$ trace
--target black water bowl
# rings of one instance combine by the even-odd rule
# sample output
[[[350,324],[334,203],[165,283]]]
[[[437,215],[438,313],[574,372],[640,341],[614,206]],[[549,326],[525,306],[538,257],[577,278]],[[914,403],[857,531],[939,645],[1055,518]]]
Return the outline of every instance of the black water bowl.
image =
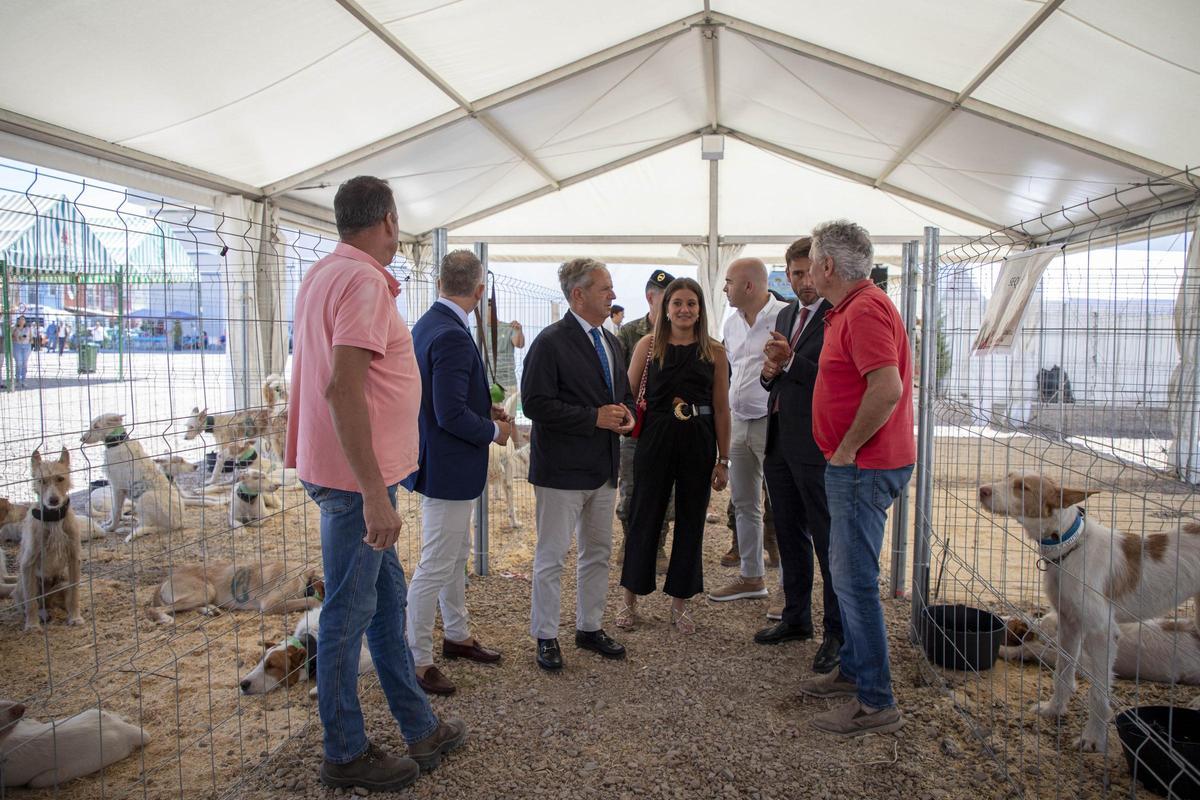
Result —
[[[1200,773],[1200,711],[1166,706],[1142,706],[1122,712],[1115,719],[1130,774],[1148,790],[1162,796],[1174,798],[1200,798],[1200,784],[1191,774]],[[1185,776],[1181,762],[1188,765],[1190,774]]]
[[[1005,625],[1001,618],[984,610],[958,604],[930,606],[925,612],[921,634],[921,639],[928,659],[941,667],[958,670],[983,670],[992,668],[998,654],[998,649],[1005,639]]]

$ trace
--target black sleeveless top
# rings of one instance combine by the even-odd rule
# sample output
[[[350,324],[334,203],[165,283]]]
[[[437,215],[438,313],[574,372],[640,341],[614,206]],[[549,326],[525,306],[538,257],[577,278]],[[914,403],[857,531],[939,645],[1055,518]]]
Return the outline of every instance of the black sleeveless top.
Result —
[[[662,411],[670,410],[676,397],[688,403],[699,405],[712,405],[714,364],[700,360],[698,342],[687,345],[668,345],[662,365],[655,358],[650,361],[645,394],[648,409]]]

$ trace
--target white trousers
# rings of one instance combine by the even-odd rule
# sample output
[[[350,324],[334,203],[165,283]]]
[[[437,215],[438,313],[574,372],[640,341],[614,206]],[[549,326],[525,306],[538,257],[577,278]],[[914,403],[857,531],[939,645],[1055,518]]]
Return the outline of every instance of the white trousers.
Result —
[[[470,639],[468,615],[465,598],[465,567],[470,554],[472,514],[476,505],[476,500],[459,501],[430,498],[421,496],[423,538],[420,559],[408,586],[407,639],[416,667],[433,665],[432,646],[436,607],[440,605],[445,639],[458,642]]]
[[[532,591],[531,636],[540,639],[558,638],[561,614],[561,576],[573,534],[578,534],[576,629],[583,631],[601,630],[608,590],[609,561],[612,545],[612,522],[617,496],[616,487],[606,485],[594,490],[562,490],[535,486],[537,534]]]
[[[768,418],[747,421],[733,417],[731,424],[729,487],[736,518],[741,577],[755,578],[764,576],[763,539],[763,494],[764,464]]]

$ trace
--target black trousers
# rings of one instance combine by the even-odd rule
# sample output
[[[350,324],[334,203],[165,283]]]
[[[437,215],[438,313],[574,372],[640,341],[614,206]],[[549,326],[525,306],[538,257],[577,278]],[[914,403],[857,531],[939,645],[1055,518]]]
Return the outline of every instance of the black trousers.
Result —
[[[659,536],[674,488],[675,494],[675,519],[671,552],[663,591],[672,597],[686,599],[703,592],[702,543],[713,469],[716,457],[716,441],[712,415],[706,415],[680,422],[669,410],[649,412],[634,457],[634,485],[630,505],[621,586],[638,595],[650,594],[656,589],[655,567]]]
[[[819,565],[823,583],[823,631],[826,636],[832,634],[844,639],[841,615],[829,568],[830,519],[824,481],[824,465],[801,464],[789,459],[777,436],[765,454],[764,473],[774,512],[785,599],[782,622],[813,630],[811,597],[814,579],[814,551]]]

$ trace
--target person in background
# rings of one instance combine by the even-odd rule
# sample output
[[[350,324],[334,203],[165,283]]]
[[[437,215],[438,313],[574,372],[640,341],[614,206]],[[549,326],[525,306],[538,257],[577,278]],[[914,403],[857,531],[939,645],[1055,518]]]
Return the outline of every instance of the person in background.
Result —
[[[711,491],[724,489],[728,480],[730,415],[728,401],[729,372],[724,348],[708,334],[708,323],[701,286],[691,278],[678,278],[667,287],[652,336],[645,336],[634,349],[628,374],[630,385],[639,385],[647,369],[645,397],[647,408],[634,464],[635,486],[632,497],[621,584],[624,588],[624,603],[615,619],[619,627],[633,628],[637,621],[637,597],[655,590],[655,549],[673,491],[678,499],[671,552],[663,590],[671,599],[671,624],[680,634],[693,634],[697,628],[685,605],[688,599],[703,591],[702,549],[706,512]]]
[[[781,560],[784,601],[778,623],[756,632],[754,642],[768,644],[811,638],[814,634],[811,594],[814,576],[814,552],[823,580],[823,641],[813,660],[813,671],[826,674],[837,666],[844,637],[841,615],[829,568],[830,519],[824,479],[825,457],[812,436],[813,394],[824,337],[824,317],[831,305],[819,296],[810,276],[810,237],[803,237],[792,244],[785,253],[788,279],[798,299],[779,314],[776,328],[767,344],[761,380],[770,393],[765,472],[769,492],[778,514],[778,541]]]
[[[171,334],[173,350],[176,351],[182,351],[183,330],[181,322],[178,320],[174,320],[172,327]]]
[[[869,277],[873,261],[873,245],[867,230],[845,219],[820,225],[813,230],[810,254],[812,280],[817,293],[833,305],[825,314],[826,324],[812,399],[814,439],[827,459],[825,485],[831,522],[829,562],[846,638],[840,652],[840,666],[827,674],[800,683],[802,693],[822,698],[851,697],[849,701],[811,719],[816,729],[842,737],[896,731],[905,724],[892,692],[887,636],[880,597],[879,562],[888,508],[911,477],[916,454],[913,427],[911,350],[904,324],[893,302]]]
[[[543,670],[556,671],[564,668],[558,638],[561,616],[561,576],[573,535],[578,538],[575,646],[614,660],[626,657],[625,647],[608,636],[602,626],[606,603],[619,459],[619,437],[634,429],[633,397],[622,364],[619,340],[601,328],[614,298],[611,277],[605,265],[591,258],[577,258],[563,264],[558,272],[561,289],[571,308],[562,319],[544,328],[531,345],[522,375],[521,398],[525,415],[531,419],[529,482],[535,487],[537,535],[532,582],[530,634],[536,639],[536,662]]]
[[[11,329],[12,350],[15,363],[15,386],[19,389],[26,388],[26,381],[28,364],[32,348],[33,331],[24,315],[20,315],[16,319],[15,323]]]
[[[58,321],[52,320],[46,328],[45,332],[47,352],[52,351],[57,342]]]
[[[622,344],[624,368],[627,373],[631,365],[632,354],[638,342],[652,332],[661,310],[663,295],[666,287],[676,278],[663,270],[656,270],[650,277],[645,286],[645,294],[648,310],[647,315],[622,325],[618,333],[618,338]],[[627,536],[629,509],[634,483],[634,472],[633,467],[638,439],[627,436],[621,439],[619,497],[617,515],[622,527],[623,539]],[[665,546],[669,523],[675,519],[673,495],[659,535],[656,557],[656,570],[658,574],[666,574],[668,563]],[[624,557],[624,544],[616,547],[616,564],[622,564]],[[635,397],[640,385],[635,385],[631,387]]]
[[[614,303],[610,314],[604,323],[604,328],[614,335],[619,334],[619,329],[623,323],[625,311],[624,307]]]
[[[471,547],[471,521],[476,502],[486,487],[490,443],[506,444],[513,426],[502,407],[492,405],[487,378],[470,326],[470,315],[480,302],[485,288],[483,266],[471,250],[458,250],[443,257],[437,281],[439,298],[412,328],[416,359],[421,372],[420,446],[419,469],[402,482],[407,489],[421,495],[422,536],[420,560],[409,585],[407,639],[413,654],[418,684],[429,694],[448,695],[457,691],[453,682],[433,664],[433,626],[439,605],[444,632],[442,654],[446,658],[462,658],[481,663],[497,663],[502,654],[485,647],[471,633],[465,593],[466,569]]]
[[[518,392],[518,386],[515,370],[515,350],[525,348],[526,340],[521,323],[515,319],[510,322],[498,321],[496,329],[497,350],[493,364],[491,326],[489,321],[492,305],[490,299],[487,304],[488,312],[483,315],[485,350],[485,358],[492,367],[495,382],[502,387],[506,398]],[[476,323],[472,322],[472,332]]]
[[[61,358],[71,332],[71,327],[69,323],[64,322],[59,325],[57,332],[57,340],[58,354]]]
[[[202,330],[200,338],[200,346],[202,351],[207,351],[209,347],[209,339],[208,334],[206,330]]]
[[[767,392],[760,383],[764,347],[775,327],[778,314],[787,304],[776,299],[768,292],[768,272],[764,262],[756,258],[740,258],[729,265],[725,280],[725,292],[734,311],[724,323],[724,340],[732,370],[728,400],[732,417],[730,449],[730,493],[736,516],[740,564],[739,577],[708,594],[709,600],[726,601],[769,597],[765,581],[763,514],[763,466],[767,428]]]
[[[294,467],[312,501],[320,508],[320,531],[325,590],[316,665],[325,758],[320,771],[322,783],[335,788],[361,787],[373,791],[396,791],[410,784],[465,740],[467,731],[461,719],[438,721],[416,679],[412,655],[406,640],[406,591],[404,571],[394,547],[404,524],[394,505],[398,483],[418,468],[418,418],[421,402],[421,379],[409,330],[396,306],[400,285],[387,269],[398,248],[399,223],[393,194],[385,180],[361,175],[342,184],[334,197],[334,211],[340,240],[331,253],[306,271],[295,300],[295,347],[285,455],[285,466]],[[408,746],[409,759],[389,754],[368,740],[358,696],[358,658],[364,633],[389,707]]]

